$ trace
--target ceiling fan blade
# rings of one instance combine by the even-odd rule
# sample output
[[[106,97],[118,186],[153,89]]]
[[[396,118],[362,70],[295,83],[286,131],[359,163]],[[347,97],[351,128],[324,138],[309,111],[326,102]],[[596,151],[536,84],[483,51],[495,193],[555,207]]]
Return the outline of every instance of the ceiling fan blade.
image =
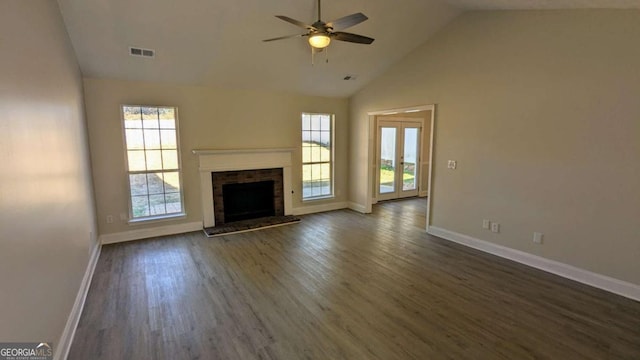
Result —
[[[336,40],[363,44],[371,44],[375,39],[360,35],[350,33],[342,32],[336,32],[332,33],[332,35]]]
[[[307,36],[307,34],[297,34],[295,35],[290,35],[273,38],[262,40],[263,42],[267,42],[290,38]]]
[[[331,27],[335,30],[340,30],[348,28],[358,24],[368,19],[368,17],[361,13],[356,13],[338,19],[327,23],[327,27]]]
[[[277,18],[295,25],[308,30],[317,30],[316,28],[310,25],[304,23],[300,21],[281,15],[276,15]]]

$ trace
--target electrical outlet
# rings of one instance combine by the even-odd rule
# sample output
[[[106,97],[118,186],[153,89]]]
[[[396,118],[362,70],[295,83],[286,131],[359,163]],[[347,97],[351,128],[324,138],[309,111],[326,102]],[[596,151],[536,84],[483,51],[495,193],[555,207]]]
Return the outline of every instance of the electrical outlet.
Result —
[[[544,234],[539,232],[534,232],[533,237],[533,242],[537,244],[542,244],[543,242],[543,238]]]
[[[491,231],[495,233],[499,233],[500,231],[500,224],[495,222],[491,223]]]
[[[490,229],[491,222],[489,221],[491,220],[484,219],[482,223],[482,228],[485,229]]]
[[[120,213],[120,220],[123,221],[128,221],[128,215],[125,213]]]
[[[107,223],[109,224],[113,223],[113,216],[111,215],[107,215],[106,220]]]

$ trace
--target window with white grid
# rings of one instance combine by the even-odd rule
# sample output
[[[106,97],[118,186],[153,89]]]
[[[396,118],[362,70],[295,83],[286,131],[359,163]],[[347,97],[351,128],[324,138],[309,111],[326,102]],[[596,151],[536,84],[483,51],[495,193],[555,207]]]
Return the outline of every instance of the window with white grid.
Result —
[[[320,114],[302,113],[302,200],[309,200],[333,197],[333,152],[333,134],[334,116],[331,114]]]
[[[124,105],[122,109],[125,136],[127,165],[130,195],[130,219],[135,220],[144,220],[183,215],[184,211],[180,171],[180,161],[178,141],[178,132],[177,109],[172,107],[138,106]]]

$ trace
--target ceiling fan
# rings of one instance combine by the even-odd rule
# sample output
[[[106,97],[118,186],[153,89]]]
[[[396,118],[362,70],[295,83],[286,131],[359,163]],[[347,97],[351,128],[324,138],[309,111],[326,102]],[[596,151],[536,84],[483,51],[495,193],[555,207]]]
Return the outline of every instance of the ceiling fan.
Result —
[[[290,35],[263,40],[265,42],[297,37],[309,37],[308,41],[312,48],[312,51],[321,51],[329,45],[332,39],[348,42],[363,44],[370,44],[375,40],[372,38],[355,34],[339,31],[356,25],[368,19],[363,13],[356,13],[328,22],[321,21],[321,0],[318,0],[318,20],[310,25],[304,23],[286,16],[276,15],[277,18],[307,30],[307,32],[303,34]]]

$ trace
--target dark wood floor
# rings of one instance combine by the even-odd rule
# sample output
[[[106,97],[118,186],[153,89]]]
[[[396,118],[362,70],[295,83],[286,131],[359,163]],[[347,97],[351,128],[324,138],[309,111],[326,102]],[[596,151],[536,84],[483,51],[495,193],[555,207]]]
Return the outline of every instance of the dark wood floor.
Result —
[[[640,303],[611,294],[427,235],[424,231],[424,199],[378,204],[370,216],[346,210],[305,216],[299,224],[209,239],[199,232],[147,240],[104,246],[68,359],[640,359]]]

